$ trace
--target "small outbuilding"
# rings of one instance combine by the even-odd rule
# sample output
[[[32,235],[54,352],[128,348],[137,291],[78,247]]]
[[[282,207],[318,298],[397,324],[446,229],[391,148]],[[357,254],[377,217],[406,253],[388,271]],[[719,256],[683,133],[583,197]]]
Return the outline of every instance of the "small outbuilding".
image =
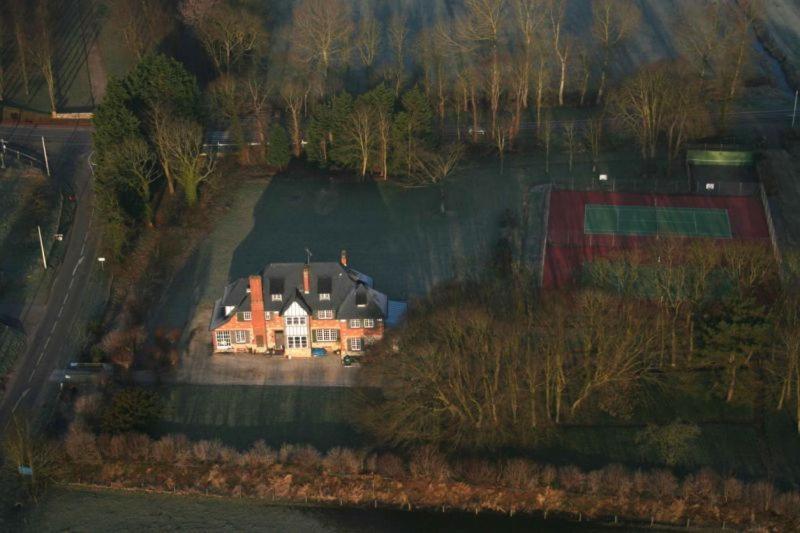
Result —
[[[728,196],[749,196],[755,194],[758,190],[758,178],[756,169],[754,152],[739,146],[712,145],[702,145],[687,149],[687,169],[690,180],[692,191],[697,194]]]

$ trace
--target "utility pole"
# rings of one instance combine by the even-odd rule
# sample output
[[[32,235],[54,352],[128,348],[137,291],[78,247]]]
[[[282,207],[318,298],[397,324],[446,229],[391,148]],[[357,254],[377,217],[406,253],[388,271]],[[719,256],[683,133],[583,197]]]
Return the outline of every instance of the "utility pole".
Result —
[[[41,137],[44,156],[44,159],[46,167],[47,176],[50,177],[50,170],[47,153],[46,147],[45,140],[44,136]]]
[[[798,95],[800,92],[800,90],[796,90],[795,96],[793,113],[792,118],[792,122],[791,127],[794,128],[795,126],[797,110],[798,102]]]
[[[42,258],[43,266],[45,270],[47,269],[47,265],[45,252],[43,244],[42,235],[40,226],[37,225],[37,228],[39,241],[41,253]]]

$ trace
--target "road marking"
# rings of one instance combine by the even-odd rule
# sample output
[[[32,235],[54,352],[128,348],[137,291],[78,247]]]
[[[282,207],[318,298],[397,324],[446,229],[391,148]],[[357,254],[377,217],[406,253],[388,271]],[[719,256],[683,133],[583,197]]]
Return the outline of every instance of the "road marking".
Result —
[[[49,335],[52,335],[57,325],[57,322],[54,322]]]
[[[30,390],[30,388],[26,388],[20,396],[14,405],[12,409],[12,413],[14,413],[17,408],[18,408],[19,404],[22,400],[27,394]]]
[[[82,255],[77,262],[73,270],[72,275],[74,277],[79,266],[83,261],[84,259],[83,255]]]
[[[37,360],[36,366],[38,367],[39,364],[43,357],[45,353],[45,350],[43,349],[38,359]],[[48,341],[49,343],[49,339],[48,337]]]
[[[31,382],[33,377],[35,373],[37,368],[34,368],[31,373],[29,377],[28,383],[29,382]]]

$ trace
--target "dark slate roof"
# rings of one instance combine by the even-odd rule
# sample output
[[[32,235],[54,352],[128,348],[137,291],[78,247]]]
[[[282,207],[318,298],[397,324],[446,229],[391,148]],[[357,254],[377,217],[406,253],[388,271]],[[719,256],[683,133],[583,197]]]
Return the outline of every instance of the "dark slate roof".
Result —
[[[310,314],[315,314],[319,310],[335,310],[337,318],[345,319],[356,318],[386,319],[388,312],[388,300],[386,296],[372,288],[373,281],[370,277],[337,262],[314,262],[309,264],[309,281],[310,289],[308,293],[303,293],[303,271],[304,263],[271,263],[261,272],[265,310],[282,314],[293,302],[297,302]],[[222,299],[216,301],[210,326],[212,330],[227,322],[235,312],[250,311],[249,282],[247,278],[241,278],[227,286]],[[320,300],[319,293],[326,293],[330,295],[330,300]],[[224,310],[225,306],[235,306],[232,312],[226,316]],[[272,294],[281,294],[281,299],[273,301]]]

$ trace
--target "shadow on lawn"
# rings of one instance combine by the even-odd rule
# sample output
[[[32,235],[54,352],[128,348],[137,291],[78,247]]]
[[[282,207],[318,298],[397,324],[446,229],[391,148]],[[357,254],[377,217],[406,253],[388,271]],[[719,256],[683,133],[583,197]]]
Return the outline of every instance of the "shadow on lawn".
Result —
[[[311,249],[313,261],[338,261],[340,250],[347,249],[352,267],[374,277],[376,288],[399,300],[423,295],[439,282],[476,273],[485,264],[499,235],[498,221],[505,210],[520,208],[519,182],[509,177],[488,175],[486,168],[466,169],[445,188],[445,213],[441,213],[439,188],[433,187],[405,189],[391,183],[351,182],[334,179],[308,169],[293,167],[290,171],[274,178],[254,207],[254,228],[235,249],[229,272],[229,280],[259,272],[270,262],[297,262],[305,260],[305,248]]]

